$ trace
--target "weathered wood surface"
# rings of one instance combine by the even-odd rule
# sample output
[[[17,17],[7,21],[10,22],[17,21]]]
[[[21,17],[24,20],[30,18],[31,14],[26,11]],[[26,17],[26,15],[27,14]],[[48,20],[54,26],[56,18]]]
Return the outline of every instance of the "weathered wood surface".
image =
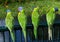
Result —
[[[10,36],[9,36],[9,31],[4,31],[4,35],[3,35],[3,32],[0,32],[0,42],[4,42],[4,36],[5,36],[5,42],[9,42],[9,40],[10,38],[9,38]],[[5,25],[5,19],[0,19],[0,30],[3,30],[4,29],[4,30],[7,29]],[[16,41],[18,42],[19,41],[20,42],[21,36],[22,36],[22,34],[20,30],[16,30],[16,33],[17,35],[16,35]],[[40,25],[47,26],[47,23],[46,23],[46,16],[44,15],[41,17],[41,22]],[[55,24],[60,24],[60,15],[56,15],[57,16],[55,21]],[[16,22],[14,23],[14,27],[19,27],[19,23],[18,23],[18,20],[16,18],[14,22]],[[29,28],[29,26],[32,26],[32,23],[31,23],[31,18],[29,17],[30,19],[28,19],[28,24],[27,24],[27,27]],[[30,30],[31,31],[31,30]],[[40,31],[40,30],[39,30]],[[32,33],[32,32],[31,33]],[[40,35],[40,34],[39,34]],[[30,35],[31,36],[31,35]],[[20,38],[19,38],[20,37]],[[22,40],[23,40],[23,39]]]

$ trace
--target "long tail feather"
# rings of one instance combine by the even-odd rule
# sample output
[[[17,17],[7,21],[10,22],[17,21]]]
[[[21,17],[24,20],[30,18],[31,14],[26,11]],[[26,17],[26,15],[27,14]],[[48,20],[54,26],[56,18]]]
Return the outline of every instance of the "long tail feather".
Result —
[[[34,31],[35,39],[37,39],[37,29],[35,25],[34,27]]]
[[[52,30],[51,26],[48,26],[48,36],[49,40],[52,40]]]
[[[15,42],[15,35],[14,31],[10,31],[11,37],[13,42]]]
[[[23,35],[24,33],[25,42],[27,42],[27,39],[26,30],[22,29]]]

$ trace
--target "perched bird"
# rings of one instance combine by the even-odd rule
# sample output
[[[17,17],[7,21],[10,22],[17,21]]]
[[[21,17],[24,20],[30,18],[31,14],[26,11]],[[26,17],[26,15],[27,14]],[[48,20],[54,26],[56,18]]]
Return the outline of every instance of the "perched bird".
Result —
[[[14,24],[14,16],[13,18],[12,14],[10,10],[7,10],[7,15],[5,21],[6,26],[9,30],[11,35],[12,41],[15,42],[15,34],[13,29],[15,28],[13,28]]]
[[[22,29],[23,35],[24,33],[25,42],[27,42],[26,37],[26,29],[27,21],[27,17],[25,13],[25,9],[24,11],[23,7],[19,7],[18,10],[19,11],[18,16],[18,21]]]
[[[51,7],[49,11],[46,15],[46,18],[48,26],[48,36],[49,40],[52,40],[52,27],[54,23],[56,15],[57,14],[54,14],[58,12],[58,8],[55,8]]]
[[[38,14],[39,8],[37,6],[35,9],[34,7],[34,11],[33,9],[31,20],[32,18],[32,23],[34,27],[34,33],[36,40],[37,38],[37,31],[39,20],[39,12]]]

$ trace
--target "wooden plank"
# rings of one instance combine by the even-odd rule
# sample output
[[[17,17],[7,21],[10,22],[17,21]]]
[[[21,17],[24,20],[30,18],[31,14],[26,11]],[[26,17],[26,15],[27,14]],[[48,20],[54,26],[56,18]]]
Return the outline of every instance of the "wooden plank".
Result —
[[[9,42],[9,31],[5,31],[4,34],[5,38],[5,42]]]
[[[3,32],[0,32],[0,42],[4,42]]]

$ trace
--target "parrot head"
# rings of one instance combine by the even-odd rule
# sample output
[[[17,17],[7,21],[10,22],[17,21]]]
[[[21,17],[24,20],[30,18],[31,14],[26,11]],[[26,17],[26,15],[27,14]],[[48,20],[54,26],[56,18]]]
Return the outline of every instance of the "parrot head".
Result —
[[[22,11],[23,7],[18,7],[18,10],[19,12]]]
[[[8,10],[6,11],[8,15],[9,14],[12,12],[8,9]]]
[[[38,11],[39,9],[39,7],[37,7],[33,9],[35,10],[33,11]]]
[[[22,13],[20,14],[24,14],[25,11],[24,11],[23,7],[18,7],[19,14]]]
[[[52,8],[51,7],[50,12],[57,13],[58,12],[58,8]]]

